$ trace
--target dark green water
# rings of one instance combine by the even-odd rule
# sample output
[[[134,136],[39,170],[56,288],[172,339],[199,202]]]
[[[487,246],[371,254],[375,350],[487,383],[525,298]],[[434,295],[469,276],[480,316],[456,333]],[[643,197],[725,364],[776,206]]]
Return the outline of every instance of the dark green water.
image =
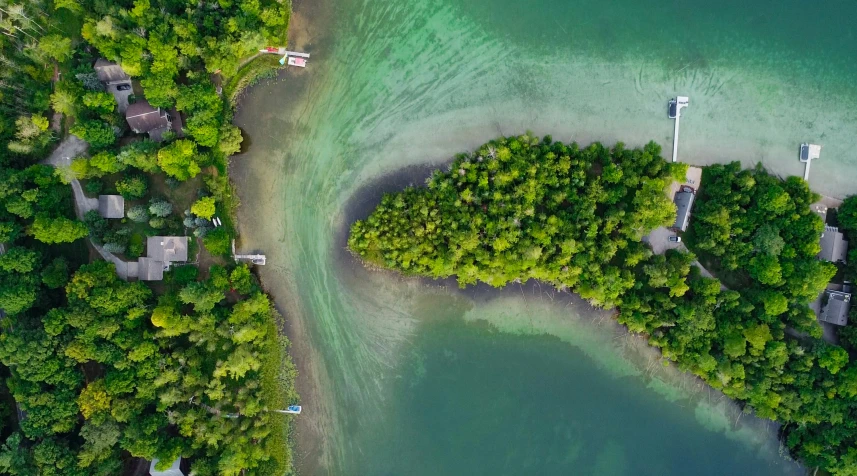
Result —
[[[503,334],[485,325],[462,326],[460,322],[447,321],[424,327],[403,367],[404,378],[394,386],[393,395],[396,431],[379,441],[381,445],[368,448],[366,460],[357,471],[364,474],[436,475],[441,474],[586,474],[609,475],[720,474],[776,474],[778,470],[760,463],[753,452],[740,442],[728,442],[700,429],[697,421],[644,386],[638,378],[606,378],[586,355],[556,338]]]
[[[421,173],[378,182],[378,178],[410,165],[441,163],[498,135],[531,131],[565,140],[644,143],[653,138],[670,151],[673,125],[666,117],[666,99],[681,93],[692,98],[682,118],[681,160],[699,164],[730,160],[764,164],[779,175],[802,173],[796,149],[803,140],[824,144],[822,158],[812,166],[811,185],[821,192],[841,196],[854,192],[857,181],[857,26],[857,3],[827,0],[818,2],[580,1],[399,0],[395,1],[329,0],[325,3],[297,3],[292,47],[312,52],[309,67],[255,88],[244,100],[237,122],[250,134],[252,147],[232,165],[244,207],[241,212],[242,247],[262,250],[270,257],[262,276],[291,322],[305,411],[298,419],[298,468],[307,474],[753,474],[786,474],[800,470],[781,458],[774,426],[745,415],[694,379],[660,363],[657,354],[613,324],[611,316],[545,288],[527,287],[471,294],[362,268],[343,253],[343,229],[377,203],[381,192],[421,183]]]

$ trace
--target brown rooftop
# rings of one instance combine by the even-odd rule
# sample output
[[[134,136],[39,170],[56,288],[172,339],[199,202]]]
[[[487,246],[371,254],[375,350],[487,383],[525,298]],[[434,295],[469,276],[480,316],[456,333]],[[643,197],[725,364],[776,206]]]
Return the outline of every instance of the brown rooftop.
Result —
[[[152,106],[144,99],[142,99],[128,106],[125,115],[127,121],[130,127],[137,133],[148,133],[155,130],[165,128],[169,128],[171,124],[166,112]]]

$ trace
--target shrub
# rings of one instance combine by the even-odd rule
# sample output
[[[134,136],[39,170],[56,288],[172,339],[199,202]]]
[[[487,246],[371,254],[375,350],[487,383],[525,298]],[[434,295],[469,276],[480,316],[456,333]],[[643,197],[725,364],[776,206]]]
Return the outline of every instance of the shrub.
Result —
[[[138,199],[144,197],[148,190],[148,182],[145,176],[139,175],[135,175],[116,182],[116,188],[120,195],[127,199]]]
[[[137,205],[132,207],[127,211],[126,216],[133,221],[138,223],[142,223],[146,222],[149,218],[149,213],[147,207],[143,205]]]
[[[103,249],[111,253],[124,253],[126,248],[125,246],[119,243],[114,243],[106,243],[103,245]]]
[[[198,275],[198,270],[197,266],[187,265],[185,266],[173,266],[167,276],[167,280],[172,283],[177,285],[184,286],[196,280]]]
[[[164,200],[160,199],[154,199],[150,202],[149,211],[153,216],[159,217],[165,217],[169,216],[172,212],[172,204]]]
[[[90,180],[85,184],[84,189],[88,195],[97,195],[101,193],[103,189],[103,183],[98,180]]]
[[[102,217],[97,210],[89,210],[84,217],[84,223],[85,223],[91,238],[97,244],[102,242],[104,236],[107,232],[109,228],[109,224],[107,220]]]
[[[155,229],[159,229],[163,228],[166,224],[166,221],[161,217],[156,217],[158,216],[151,218],[149,221],[149,226]]]
[[[144,246],[143,236],[137,233],[130,236],[128,248],[126,255],[131,258],[137,258],[141,256],[143,252]]]

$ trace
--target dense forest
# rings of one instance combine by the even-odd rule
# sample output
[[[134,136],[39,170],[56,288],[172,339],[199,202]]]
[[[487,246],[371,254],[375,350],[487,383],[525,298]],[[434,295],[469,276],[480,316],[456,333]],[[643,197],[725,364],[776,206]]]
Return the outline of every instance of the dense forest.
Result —
[[[808,206],[818,198],[803,180],[793,177],[781,180],[760,169],[742,170],[738,163],[706,167],[686,242],[694,253],[671,250],[656,256],[640,239],[655,227],[672,225],[676,209],[664,191],[673,179],[684,180],[685,166],[665,162],[653,142],[642,149],[628,150],[620,143],[608,148],[596,143],[584,148],[525,135],[498,139],[455,159],[446,172],[436,171],[422,187],[386,195],[368,218],[353,223],[348,247],[368,264],[433,278],[456,276],[461,286],[481,281],[499,287],[513,281],[541,280],[577,293],[597,306],[617,308],[617,319],[632,331],[643,335],[679,368],[692,372],[760,416],[782,422],[784,441],[808,466],[819,467],[834,474],[857,474],[857,369],[844,348],[823,342],[814,313],[807,306],[836,274],[836,266],[816,259],[823,222]],[[724,281],[702,277],[694,263],[698,258]],[[857,229],[857,212],[842,213],[842,226]]]
[[[190,460],[195,474],[284,474],[291,465],[286,416],[268,411],[293,403],[294,370],[286,354],[287,341],[278,334],[279,317],[248,267],[232,262],[228,246],[235,234],[231,218],[236,203],[227,175],[228,158],[240,149],[243,135],[231,124],[233,96],[223,97],[218,82],[249,83],[241,68],[262,46],[284,43],[290,8],[285,0],[194,2],[166,0],[13,0],[0,6],[0,200],[0,419],[0,474],[116,475],[133,468],[134,458],[159,459],[164,467],[180,456]],[[112,264],[91,259],[86,240],[126,260],[142,256],[146,236],[194,234],[218,264],[201,270],[192,264],[173,267],[157,285],[119,280]],[[92,68],[98,57],[115,62],[135,81],[131,101],[144,99],[165,110],[174,108],[184,120],[183,139],[169,132],[160,144],[133,134]],[[126,198],[126,219],[106,220],[91,210],[81,221],[75,211],[70,180],[80,180],[86,194],[113,193]],[[70,134],[85,141],[89,150],[62,168],[41,164],[54,147]],[[225,223],[218,228],[211,223],[215,214]]]

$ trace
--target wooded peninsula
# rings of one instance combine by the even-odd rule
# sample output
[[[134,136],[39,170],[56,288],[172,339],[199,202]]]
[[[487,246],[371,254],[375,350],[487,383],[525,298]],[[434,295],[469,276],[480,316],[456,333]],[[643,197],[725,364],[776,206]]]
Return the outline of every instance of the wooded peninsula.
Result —
[[[621,142],[609,147],[596,143],[585,148],[528,135],[496,139],[470,153],[457,156],[446,171],[434,171],[424,186],[386,195],[368,218],[353,223],[347,246],[368,264],[399,271],[406,275],[440,278],[455,276],[462,287],[481,281],[496,287],[536,279],[579,294],[595,306],[617,309],[617,319],[632,332],[644,335],[669,360],[745,406],[745,411],[780,422],[784,442],[807,466],[821,468],[833,474],[856,474],[857,466],[857,367],[848,355],[857,343],[857,335],[847,327],[839,334],[843,347],[825,342],[814,312],[808,307],[837,272],[837,266],[817,259],[824,222],[809,206],[819,198],[800,177],[780,180],[759,167],[743,171],[739,163],[705,167],[690,229],[683,237],[691,252],[672,250],[656,255],[641,239],[655,228],[673,225],[677,208],[664,191],[673,180],[683,181],[687,165],[663,161],[658,144],[650,143],[641,149],[626,149]],[[857,239],[857,200],[848,199],[839,211],[839,228]],[[703,277],[694,263],[698,259],[721,279]],[[850,280],[857,276],[852,266],[839,270]]]

